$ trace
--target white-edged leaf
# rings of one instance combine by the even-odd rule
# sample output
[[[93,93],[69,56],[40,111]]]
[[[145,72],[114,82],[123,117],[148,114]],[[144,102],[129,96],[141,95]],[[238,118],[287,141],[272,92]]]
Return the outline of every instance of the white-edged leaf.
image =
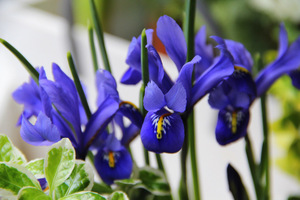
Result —
[[[45,176],[49,186],[50,192],[50,196],[53,197],[56,195],[52,192],[54,192],[56,187],[63,183],[70,175],[74,167],[75,163],[75,151],[69,139],[65,138],[62,139],[62,140],[52,145],[46,156],[45,161]]]
[[[37,179],[42,178],[46,177],[45,176],[44,171],[44,159],[41,158],[39,159],[32,160],[25,165],[26,169],[27,169],[32,172]]]
[[[42,191],[42,190],[32,187],[24,187],[23,189],[19,191],[18,198],[18,200],[51,200],[50,196],[49,196]]]
[[[115,191],[117,192],[113,192],[108,198],[108,200],[129,200],[128,196],[123,192],[119,191]]]
[[[64,183],[63,183],[56,188],[55,194],[57,199],[78,192],[84,191],[88,191],[92,189],[94,181],[94,177],[93,170],[89,163],[85,162],[81,160],[75,160],[75,165],[71,174]]]
[[[1,195],[2,193],[9,196],[13,195],[16,196],[20,190],[24,187],[29,186],[35,187],[41,189],[39,183],[32,173],[24,167],[20,165],[14,163],[0,162],[0,181]]]
[[[80,193],[75,193],[68,196],[66,196],[62,198],[58,199],[61,200],[105,200],[107,199],[97,193],[91,192],[78,192]]]
[[[0,162],[10,162],[15,163],[20,165],[27,162],[25,157],[23,153],[16,147],[12,144],[11,140],[4,134],[0,134]]]

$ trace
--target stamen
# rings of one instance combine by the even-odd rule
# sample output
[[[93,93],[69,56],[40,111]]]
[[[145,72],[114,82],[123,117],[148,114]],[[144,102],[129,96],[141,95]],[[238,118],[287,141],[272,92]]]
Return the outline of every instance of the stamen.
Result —
[[[247,73],[248,73],[250,72],[246,69],[242,67],[236,66],[234,66],[234,69],[237,70]]]
[[[166,113],[159,117],[159,119],[157,123],[156,135],[157,139],[162,139],[162,134],[163,130],[165,132],[164,128],[165,124],[165,121],[169,126],[170,124],[169,120],[165,119],[165,117],[169,116],[173,113]]]
[[[232,124],[231,129],[232,133],[235,134],[237,130],[237,113],[235,112],[232,113],[232,117],[231,126]]]
[[[115,162],[114,153],[111,151],[109,151],[108,155],[108,159],[109,167],[114,168],[115,166]]]

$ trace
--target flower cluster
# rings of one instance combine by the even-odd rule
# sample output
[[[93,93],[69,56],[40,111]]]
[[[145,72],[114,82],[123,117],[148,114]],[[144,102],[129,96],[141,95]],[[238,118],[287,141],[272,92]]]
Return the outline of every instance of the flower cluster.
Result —
[[[156,34],[165,47],[167,53],[177,67],[178,77],[173,81],[165,70],[159,54],[152,43],[153,29],[146,30],[148,63],[150,80],[146,87],[142,106],[148,111],[144,118],[136,106],[129,102],[120,99],[114,77],[107,70],[98,70],[96,74],[96,84],[98,93],[97,104],[97,110],[90,115],[86,114],[74,83],[57,65],[53,63],[53,73],[55,81],[48,80],[43,68],[38,69],[40,81],[36,82],[32,79],[17,89],[13,94],[14,99],[19,103],[24,105],[24,110],[17,125],[21,125],[21,136],[27,142],[33,145],[49,145],[57,142],[62,138],[69,138],[76,150],[77,158],[85,159],[89,151],[95,152],[94,163],[98,172],[105,183],[111,184],[117,179],[129,178],[132,171],[133,162],[128,149],[129,144],[139,133],[143,144],[147,150],[157,153],[176,153],[182,148],[185,139],[186,121],[193,108],[205,95],[209,94],[209,103],[211,107],[219,110],[218,120],[215,131],[217,142],[222,145],[231,143],[246,135],[250,116],[250,107],[255,99],[263,95],[280,76],[287,74],[292,78],[294,86],[300,89],[299,76],[300,57],[296,55],[300,50],[300,37],[289,46],[286,31],[282,23],[280,27],[278,56],[273,62],[268,64],[255,78],[252,74],[253,61],[250,54],[241,43],[230,40],[226,40],[216,36],[211,37],[219,44],[215,47],[221,52],[215,56],[212,45],[207,44],[206,30],[204,26],[199,30],[194,39],[195,55],[192,60],[187,60],[187,46],[183,31],[173,19],[167,16],[161,16],[157,22]],[[128,51],[126,63],[130,66],[121,79],[122,84],[136,84],[142,80],[141,53],[141,36],[132,39]],[[119,126],[122,131],[122,139],[117,139],[114,126]],[[34,124],[29,120],[35,116],[37,120]],[[129,124],[124,123],[124,116],[130,120]]]

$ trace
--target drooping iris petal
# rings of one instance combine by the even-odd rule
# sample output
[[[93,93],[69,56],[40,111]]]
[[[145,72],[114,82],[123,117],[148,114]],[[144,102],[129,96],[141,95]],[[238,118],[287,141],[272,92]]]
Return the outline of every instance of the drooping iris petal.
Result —
[[[102,104],[103,100],[104,102],[107,97],[110,97],[116,100],[117,102],[119,99],[119,95],[117,89],[117,85],[115,80],[113,76],[106,70],[101,69],[97,71],[96,76],[96,84],[98,93],[97,104],[98,106]]]
[[[257,76],[255,82],[256,82],[257,90],[257,95],[260,96],[269,89],[270,86],[282,75],[290,72],[297,69],[300,65],[300,58],[299,54],[300,50],[300,36],[296,41],[292,43],[286,51],[286,52],[282,53],[281,57],[278,58],[273,62],[267,66],[262,70],[260,72]]]
[[[37,116],[40,111],[41,111],[43,106],[41,102],[39,88],[32,78],[30,78],[30,82],[29,83],[25,83],[16,89],[12,94],[12,96],[17,103],[22,104],[24,105],[24,109],[23,114],[24,117],[29,118],[33,115]],[[17,124],[18,125],[20,125],[22,116],[20,116],[20,118]]]
[[[204,71],[212,65],[214,57],[212,45],[208,44],[207,45],[206,34],[206,27],[204,26],[202,26],[198,32],[195,37],[195,55],[199,55],[202,58],[200,62],[196,64],[195,71],[195,76],[196,78],[200,76]]]
[[[122,113],[122,115],[126,117],[134,124],[138,127],[141,128],[143,121],[143,117],[139,109],[135,105],[131,103],[126,101],[122,101],[119,105],[119,109],[118,112]]]
[[[112,151],[108,149],[100,149],[96,155],[94,161],[95,166],[101,178],[106,184],[111,185],[115,180],[131,178],[130,177],[132,171],[133,163],[130,155],[128,151],[123,147],[116,151]]]
[[[224,50],[226,49],[221,49],[221,54],[220,58],[217,63],[212,66],[203,73],[196,81],[192,89],[191,94],[192,94],[191,101],[191,105],[193,105],[209,92],[210,90],[218,84],[226,77],[227,77],[233,73],[234,69],[233,63],[232,62],[232,58],[228,51]]]
[[[186,61],[187,47],[184,35],[182,30],[176,22],[175,20],[168,16],[164,15],[165,16],[160,17],[158,21],[157,22],[157,35],[161,41],[164,45],[167,53],[169,56],[173,61],[177,67],[178,71],[180,71],[182,66],[184,65]]]
[[[120,82],[124,84],[133,85],[137,84],[141,79],[141,72],[138,70],[133,68],[129,68],[124,74],[122,77]]]
[[[293,86],[297,88],[298,89],[300,89],[300,70],[298,69],[296,70],[295,70],[289,73],[290,78],[291,78]]]
[[[140,134],[142,142],[144,146],[148,151],[152,151],[158,153],[164,153],[162,152],[170,153],[174,153],[180,150],[182,147],[184,139],[184,128],[183,123],[181,118],[178,114],[174,113],[169,113],[165,111],[161,111],[156,113],[154,112],[148,112],[145,118]]]
[[[247,133],[247,128],[249,121],[249,113],[248,109],[243,109],[239,110],[231,111],[224,109],[219,111],[218,119],[216,128],[215,132],[217,141],[220,145],[225,145],[235,141],[242,137],[244,137]]]
[[[223,109],[227,107],[229,105],[231,105],[230,98],[229,100],[228,95],[232,89],[226,82],[224,82],[218,86],[211,91],[209,95],[208,102],[211,107],[215,109]]]
[[[143,101],[145,109],[149,111],[155,111],[159,110],[166,105],[164,95],[158,86],[152,81],[150,81],[145,89],[144,101]]]
[[[168,108],[169,108],[176,112],[181,112],[181,113],[185,111],[187,102],[186,93],[185,89],[181,83],[179,82],[178,82],[174,84],[174,85],[168,92],[165,96],[165,98]]]
[[[47,145],[51,145],[54,143],[59,141],[61,137],[60,138],[60,133],[56,126],[51,123],[51,121],[44,113],[40,112],[37,118],[35,125],[32,125],[27,119],[23,117],[22,120],[22,124],[20,132],[20,134],[23,140],[30,144],[37,146]]]
[[[85,147],[86,145],[90,146],[89,142],[90,142],[92,138],[98,137],[98,136],[106,127],[109,122],[110,122],[114,115],[117,111],[119,107],[119,103],[115,101],[115,100],[111,98],[107,98],[98,108],[96,112],[92,115],[86,127],[84,134],[84,141],[83,143]]]

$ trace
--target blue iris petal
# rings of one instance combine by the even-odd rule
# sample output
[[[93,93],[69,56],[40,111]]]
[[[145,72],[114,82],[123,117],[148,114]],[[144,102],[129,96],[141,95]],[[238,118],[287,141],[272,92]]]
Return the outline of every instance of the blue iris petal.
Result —
[[[117,85],[115,80],[113,76],[106,70],[98,70],[96,74],[96,84],[98,93],[97,104],[98,106],[102,104],[103,102],[108,97],[112,98],[116,101],[119,101],[119,95],[117,89]]]
[[[287,51],[288,47],[288,37],[287,32],[283,23],[281,23],[280,26],[279,38],[279,42],[278,57],[280,57]]]
[[[202,58],[200,62],[196,64],[195,71],[195,75],[196,79],[198,77],[207,69],[212,65],[214,59],[213,48],[211,44],[207,44],[206,35],[206,27],[204,26],[202,26],[198,32],[195,37],[195,55],[199,55]]]
[[[217,63],[213,65],[208,69],[197,79],[191,92],[192,96],[191,105],[195,105],[199,100],[209,92],[218,84],[225,78],[229,76],[233,73],[234,69],[233,63],[232,62],[232,58],[228,51],[224,50],[226,49],[221,49],[221,55]]]
[[[164,15],[164,16],[160,17],[158,21],[157,22],[157,35],[164,45],[169,56],[173,61],[177,67],[178,71],[180,71],[182,66],[184,65],[186,61],[187,47],[185,39],[183,32],[175,20],[168,16]]]
[[[51,120],[47,117],[44,113],[40,112],[37,118],[35,125],[32,125],[27,119],[23,117],[22,120],[22,124],[20,132],[20,134],[23,140],[30,144],[37,146],[47,145],[51,145],[56,142],[60,141],[60,133],[56,126],[52,124]]]
[[[230,52],[234,59],[234,65],[236,65],[244,68],[251,73],[253,64],[253,61],[251,55],[248,51],[244,46],[244,45],[238,42],[230,40],[225,40],[225,43],[229,52]]]
[[[133,68],[129,68],[124,74],[122,77],[120,82],[124,84],[133,85],[137,84],[141,79],[141,74],[140,70],[135,69]]]
[[[300,65],[300,58],[299,54],[300,50],[300,37],[298,37],[297,40],[292,43],[287,49],[285,47],[281,47],[281,49],[285,49],[287,50],[285,52],[282,50],[279,52],[280,57],[278,57],[275,61],[271,63],[262,70],[260,72],[256,77],[257,95],[260,96],[269,89],[270,86],[281,76],[292,71],[297,69]]]
[[[217,141],[220,145],[225,145],[235,141],[242,137],[244,137],[247,133],[247,128],[249,121],[249,113],[248,109],[237,110],[235,111],[231,111],[224,109],[219,111],[218,120],[215,132]]]
[[[139,109],[132,104],[128,102],[121,102],[119,105],[119,110],[118,112],[122,113],[122,115],[126,117],[134,124],[138,127],[141,128],[143,121],[143,117]]]
[[[186,91],[187,100],[187,104],[190,104],[191,99],[192,81],[192,77],[194,68],[195,67],[193,66],[201,61],[201,57],[197,55],[191,60],[192,61],[186,63],[182,68],[177,79],[177,82],[179,82],[182,84]]]
[[[187,102],[186,93],[185,89],[181,83],[179,82],[178,82],[174,84],[174,85],[168,92],[165,96],[165,98],[168,108],[169,108],[176,112],[181,112],[181,113],[185,111]]]
[[[166,103],[163,92],[161,90],[153,81],[150,81],[145,89],[144,104],[145,109],[149,111],[157,111],[159,110],[166,105]]]
[[[164,153],[162,152],[170,153],[174,153],[180,150],[182,147],[184,139],[184,126],[181,118],[178,114],[174,113],[164,117],[162,116],[168,112],[165,111],[158,112],[148,112],[146,116],[140,133],[142,142],[144,146],[147,150],[152,151],[158,153]],[[160,118],[162,123],[160,129],[161,127],[161,132],[158,131],[159,122]],[[163,117],[163,121],[161,118],[159,117]]]
[[[114,115],[117,111],[119,107],[119,104],[113,99],[108,97],[98,108],[96,112],[92,115],[86,127],[84,134],[84,146],[89,145],[91,145],[87,143],[92,139],[90,138],[96,137],[103,131],[114,116]]]
[[[120,148],[120,149],[116,151],[112,151],[109,149],[103,148],[99,150],[95,157],[95,161],[94,163],[97,170],[101,178],[105,183],[109,185],[113,184],[114,180],[125,179],[130,178],[131,173],[132,171],[133,163],[130,155],[128,151],[123,147]],[[113,162],[114,166],[110,165],[109,162],[111,158],[111,163]]]
[[[289,73],[289,75],[292,81],[293,86],[300,90],[300,70],[298,69],[296,70],[295,70]]]

